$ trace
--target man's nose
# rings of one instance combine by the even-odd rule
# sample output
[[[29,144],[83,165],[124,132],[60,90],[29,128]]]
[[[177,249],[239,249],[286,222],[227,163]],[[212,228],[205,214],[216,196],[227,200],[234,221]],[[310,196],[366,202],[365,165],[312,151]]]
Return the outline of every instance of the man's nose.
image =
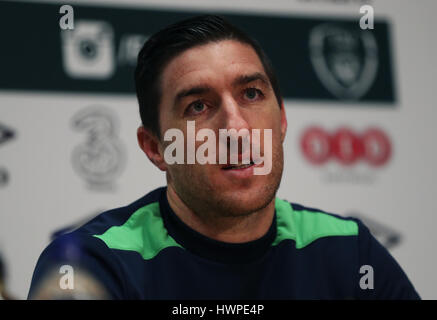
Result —
[[[244,129],[250,130],[249,124],[247,120],[242,112],[241,108],[236,100],[231,96],[226,96],[222,101],[221,109],[222,121],[222,129],[234,129],[237,131]]]
[[[228,96],[227,98],[222,100],[221,110],[220,110],[222,118],[221,129],[225,129],[230,139],[220,136],[220,144],[224,144],[229,152],[227,156],[228,158],[232,157],[230,153],[236,153],[237,160],[241,162],[243,154],[247,159],[250,152],[250,126],[242,109],[237,102],[232,96]],[[231,149],[233,144],[236,149]],[[236,159],[231,161],[237,161]]]

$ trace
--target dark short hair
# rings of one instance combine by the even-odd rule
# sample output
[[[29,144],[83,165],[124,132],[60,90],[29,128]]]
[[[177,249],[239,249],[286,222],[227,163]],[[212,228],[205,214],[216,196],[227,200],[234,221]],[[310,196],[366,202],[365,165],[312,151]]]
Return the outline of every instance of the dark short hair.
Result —
[[[282,100],[278,81],[274,73],[272,64],[256,40],[252,39],[248,35],[219,16],[213,15],[201,15],[184,20],[171,25],[161,30],[148,39],[138,54],[137,66],[135,72],[135,82],[141,120],[144,127],[148,129],[158,137],[160,137],[159,114],[159,107],[162,93],[160,83],[162,73],[167,64],[174,58],[181,53],[193,47],[223,40],[235,40],[251,46],[258,55],[272,86],[280,108]]]

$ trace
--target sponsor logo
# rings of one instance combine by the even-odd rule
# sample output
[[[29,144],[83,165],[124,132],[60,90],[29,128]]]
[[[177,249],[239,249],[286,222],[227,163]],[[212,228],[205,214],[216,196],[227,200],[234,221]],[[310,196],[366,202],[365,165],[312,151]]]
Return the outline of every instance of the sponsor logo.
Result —
[[[309,37],[310,57],[315,72],[319,79],[328,91],[339,99],[346,100],[358,100],[368,92],[375,80],[378,69],[378,50],[377,43],[372,32],[366,31],[356,28],[348,27],[335,23],[326,23],[315,26],[311,31]]]
[[[345,127],[340,128],[331,134],[320,127],[313,126],[306,129],[302,134],[300,143],[302,152],[305,158],[311,163],[315,165],[323,165],[329,160],[333,159],[345,166],[349,166],[354,164],[359,161],[363,161],[373,167],[379,167],[387,164],[391,156],[392,150],[390,141],[387,135],[381,129],[372,127],[359,134],[349,128]]]
[[[88,186],[95,189],[109,190],[114,188],[115,181],[119,176],[123,170],[126,161],[125,156],[124,147],[118,137],[117,117],[108,109],[102,107],[94,106],[83,109],[74,116],[72,120],[72,125],[74,130],[86,133],[86,140],[81,144],[75,147],[72,153],[72,162],[74,170],[87,182]]]
[[[79,79],[105,80],[109,79],[115,74],[117,66],[121,67],[124,66],[135,67],[138,53],[148,37],[142,34],[121,34],[118,46],[118,51],[116,54],[115,35],[114,30],[109,22],[92,20],[80,20],[75,22],[74,29],[61,31],[62,47],[62,54],[64,71],[70,78]]]
[[[9,182],[9,175],[8,171],[4,168],[0,168],[0,187],[1,187],[5,185]]]
[[[110,24],[103,21],[80,20],[75,23],[74,30],[61,30],[63,61],[64,70],[68,76],[72,78],[102,79],[107,79],[111,77],[115,70],[115,62],[114,33]]]
[[[8,141],[14,138],[15,134],[15,131],[14,131],[10,128],[2,124],[0,124],[0,146],[7,142]],[[2,187],[6,185],[9,181],[9,173],[7,169],[5,168],[0,168],[0,187]]]
[[[137,56],[143,45],[147,41],[148,37],[142,34],[123,34],[120,39],[118,55],[118,62],[119,66],[125,66],[135,67],[137,63]]]
[[[2,124],[0,124],[0,146],[14,137],[15,133],[12,129]]]
[[[368,227],[372,235],[386,248],[390,250],[400,245],[402,241],[402,234],[398,231],[393,229],[393,228],[383,224],[362,214],[356,213],[350,213],[349,216],[359,219]]]
[[[303,155],[307,162],[321,169],[323,181],[331,183],[344,182],[350,183],[365,184],[373,183],[376,179],[375,170],[380,169],[388,164],[392,155],[392,145],[388,136],[383,130],[375,127],[371,127],[361,132],[357,132],[347,127],[341,127],[334,131],[329,132],[318,126],[311,126],[304,130],[300,138],[300,148]]]

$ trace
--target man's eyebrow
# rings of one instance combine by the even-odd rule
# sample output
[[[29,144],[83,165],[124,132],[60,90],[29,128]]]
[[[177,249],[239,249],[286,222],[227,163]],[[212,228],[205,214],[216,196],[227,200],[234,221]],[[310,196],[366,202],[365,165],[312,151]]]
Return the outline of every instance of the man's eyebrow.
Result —
[[[204,85],[198,85],[200,86],[195,86],[187,89],[183,89],[176,94],[174,101],[175,106],[184,98],[188,96],[195,95],[203,94],[212,91],[211,87]],[[270,83],[267,77],[263,74],[259,72],[256,72],[252,74],[238,76],[232,83],[234,85],[242,85],[258,80],[262,81],[268,87]]]
[[[210,91],[211,89],[210,87],[206,86],[196,86],[186,89],[184,89],[178,92],[175,97],[174,102],[175,105],[182,99],[188,96],[192,95],[196,95],[206,93]]]
[[[259,72],[255,72],[255,73],[247,75],[242,75],[238,77],[233,81],[233,85],[242,85],[247,84],[254,81],[259,80],[265,84],[267,86],[269,86],[270,83],[267,77],[263,74]]]

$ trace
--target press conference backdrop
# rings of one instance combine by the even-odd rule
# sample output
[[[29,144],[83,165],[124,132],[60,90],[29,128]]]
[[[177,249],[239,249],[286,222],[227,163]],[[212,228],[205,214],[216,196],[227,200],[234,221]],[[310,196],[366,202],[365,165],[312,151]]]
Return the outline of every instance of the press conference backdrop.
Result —
[[[8,268],[7,287],[19,298],[26,298],[35,264],[40,253],[56,233],[77,226],[104,210],[127,204],[155,188],[165,184],[165,176],[151,164],[137,146],[136,130],[140,123],[134,89],[133,74],[138,50],[151,34],[172,22],[200,13],[216,13],[221,14],[256,38],[271,58],[278,75],[285,101],[288,129],[285,145],[285,170],[278,197],[345,216],[354,216],[363,220],[382,244],[388,248],[404,269],[424,299],[435,299],[437,260],[435,256],[436,190],[436,169],[437,157],[434,122],[437,115],[434,103],[437,48],[435,35],[437,4],[434,0],[422,0],[418,3],[405,0],[319,0],[223,1],[177,0],[153,1],[132,0],[120,2],[102,1],[36,2],[0,2],[0,248]],[[74,8],[74,30],[61,30],[59,9],[66,3]],[[360,29],[360,7],[366,4],[373,6],[375,18],[374,29]]]

